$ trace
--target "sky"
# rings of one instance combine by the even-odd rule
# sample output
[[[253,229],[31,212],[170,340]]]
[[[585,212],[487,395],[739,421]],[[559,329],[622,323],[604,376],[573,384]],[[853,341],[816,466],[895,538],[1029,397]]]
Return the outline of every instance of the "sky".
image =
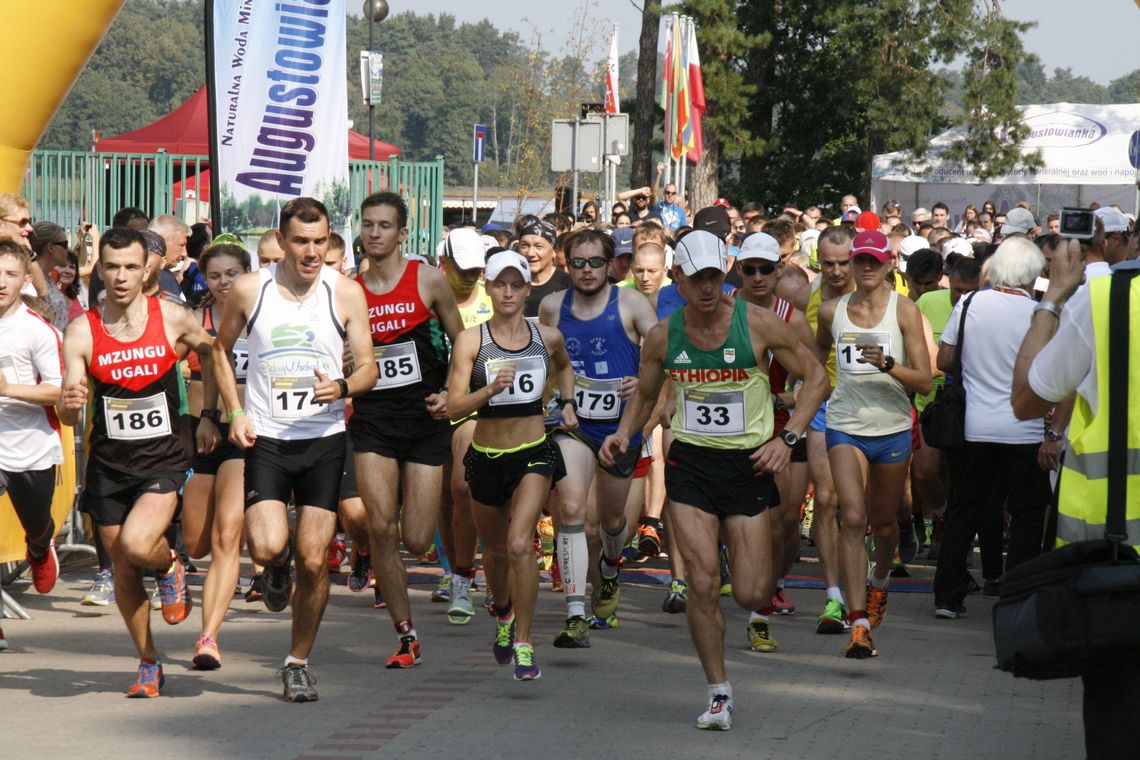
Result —
[[[1022,37],[1025,47],[1040,58],[1049,76],[1055,68],[1071,68],[1076,75],[1084,75],[1103,85],[1140,67],[1140,58],[1134,54],[1136,29],[1140,28],[1140,5],[1133,0],[1002,0],[1003,13],[1010,18],[1039,23]],[[408,10],[418,13],[449,13],[461,21],[478,21],[489,17],[498,27],[514,30],[528,40],[536,29],[543,37],[546,49],[559,50],[567,37],[566,30],[584,5],[603,30],[619,24],[619,45],[622,53],[637,49],[642,0],[562,0],[558,2],[517,0],[388,0],[392,14]],[[365,0],[347,0],[351,13],[359,13]]]

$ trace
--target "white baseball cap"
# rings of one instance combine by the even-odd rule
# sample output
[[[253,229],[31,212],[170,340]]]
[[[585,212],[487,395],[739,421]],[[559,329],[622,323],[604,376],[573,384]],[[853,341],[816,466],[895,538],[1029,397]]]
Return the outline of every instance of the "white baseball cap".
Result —
[[[1095,216],[1101,220],[1106,234],[1118,232],[1128,232],[1130,228],[1130,223],[1126,215],[1111,206],[1104,206],[1099,208],[1094,212]]]
[[[920,235],[910,235],[902,240],[899,245],[899,254],[902,256],[909,256],[918,251],[930,247],[928,240]]]
[[[694,230],[684,235],[676,244],[674,262],[686,275],[691,276],[704,269],[712,268],[727,273],[727,252],[725,241],[714,234],[704,230]]]
[[[973,247],[970,242],[963,238],[959,237],[954,237],[943,240],[942,245],[942,254],[944,259],[948,257],[951,253],[956,253],[966,257],[972,258],[974,255]]]
[[[490,256],[486,261],[485,272],[485,280],[490,281],[496,280],[506,269],[514,269],[522,275],[525,282],[531,283],[531,274],[527,259],[515,251],[504,250]]]
[[[452,259],[457,267],[465,270],[483,268],[485,264],[485,248],[480,233],[471,228],[458,228],[448,233],[444,241],[442,254]]]
[[[745,238],[736,257],[737,262],[753,259],[759,259],[778,263],[781,259],[779,244],[777,240],[769,234],[761,232],[757,232],[749,235]]]

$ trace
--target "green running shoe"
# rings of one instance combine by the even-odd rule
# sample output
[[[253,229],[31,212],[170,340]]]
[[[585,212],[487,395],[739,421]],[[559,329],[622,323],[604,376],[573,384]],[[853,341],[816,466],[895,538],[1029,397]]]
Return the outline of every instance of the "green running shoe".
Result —
[[[590,648],[588,623],[584,617],[575,615],[568,618],[563,628],[554,640],[553,645],[558,648]]]
[[[606,577],[601,570],[601,562],[599,559],[599,566],[598,581],[593,588],[592,601],[592,610],[595,617],[602,619],[609,618],[617,609],[620,599],[619,577],[620,569],[611,577]]]
[[[819,616],[817,623],[817,634],[840,634],[850,629],[847,620],[847,607],[835,597],[828,597],[823,614]]]

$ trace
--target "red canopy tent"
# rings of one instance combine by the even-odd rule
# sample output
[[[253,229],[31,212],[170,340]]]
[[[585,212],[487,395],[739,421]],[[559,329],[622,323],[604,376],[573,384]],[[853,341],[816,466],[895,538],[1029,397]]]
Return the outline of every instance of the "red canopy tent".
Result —
[[[207,89],[204,85],[185,102],[169,114],[144,127],[115,136],[98,140],[95,144],[96,152],[155,153],[161,148],[172,155],[209,156]],[[369,158],[369,137],[353,130],[348,130],[349,159],[365,160]],[[375,156],[377,160],[386,160],[401,153],[397,146],[375,140]]]

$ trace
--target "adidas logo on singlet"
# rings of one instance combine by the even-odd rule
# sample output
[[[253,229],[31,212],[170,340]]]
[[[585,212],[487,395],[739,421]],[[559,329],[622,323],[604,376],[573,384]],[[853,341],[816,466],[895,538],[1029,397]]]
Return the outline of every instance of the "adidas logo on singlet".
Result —
[[[688,356],[686,351],[682,350],[674,359],[674,363],[679,364],[691,364],[691,360]]]

